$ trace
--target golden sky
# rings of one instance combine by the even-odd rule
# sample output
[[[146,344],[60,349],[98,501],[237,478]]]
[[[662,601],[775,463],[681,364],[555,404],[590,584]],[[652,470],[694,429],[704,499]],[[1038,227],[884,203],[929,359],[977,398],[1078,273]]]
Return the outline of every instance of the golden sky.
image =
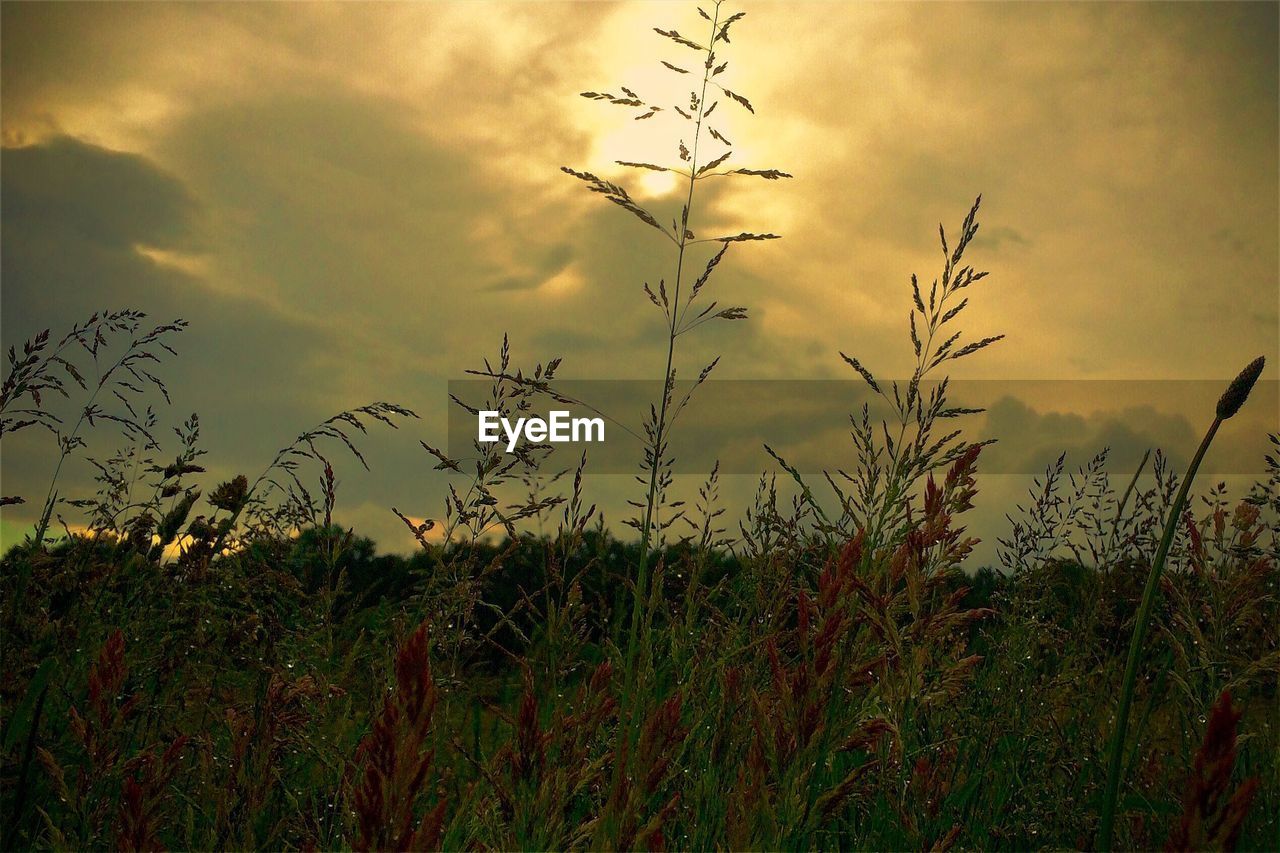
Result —
[[[669,214],[678,204],[670,184],[611,166],[615,159],[674,162],[676,126],[576,96],[627,85],[649,99],[687,101],[687,87],[658,64],[690,57],[651,28],[702,31],[693,3],[424,3],[402,4],[5,3],[2,7],[3,345],[118,304],[194,324],[169,372],[177,409],[203,413],[215,472],[262,467],[274,448],[323,415],[376,398],[402,402],[425,416],[417,431],[442,443],[446,382],[494,352],[506,330],[518,363],[563,356],[566,377],[647,379],[662,372],[662,328],[640,285],[671,274],[670,244],[559,171],[562,164],[629,181],[636,195]],[[931,280],[938,268],[937,223],[955,228],[977,194],[985,196],[973,261],[993,274],[973,296],[968,329],[1009,338],[963,368],[968,379],[1200,379],[1230,377],[1252,357],[1280,350],[1277,4],[1273,3],[774,3],[742,3],[724,80],[752,100],[756,115],[722,105],[720,131],[734,143],[731,165],[786,169],[793,181],[723,181],[695,199],[694,228],[777,231],[784,240],[734,247],[716,283],[727,303],[748,306],[752,318],[688,338],[685,373],[721,354],[721,378],[844,378],[841,348],[888,376],[907,370],[908,274]],[[400,439],[375,453],[393,472],[351,476],[351,510],[360,523],[393,537],[387,506],[427,502],[441,487]],[[7,475],[40,481],[44,468],[6,457]]]

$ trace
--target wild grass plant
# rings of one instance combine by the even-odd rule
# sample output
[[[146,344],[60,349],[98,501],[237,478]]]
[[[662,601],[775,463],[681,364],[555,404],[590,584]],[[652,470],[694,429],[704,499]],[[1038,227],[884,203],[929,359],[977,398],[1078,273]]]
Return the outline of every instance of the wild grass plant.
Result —
[[[611,179],[566,170],[649,229],[674,272],[645,293],[663,319],[654,340],[665,387],[636,433],[644,438],[632,541],[611,533],[591,500],[586,455],[561,463],[547,446],[524,445],[513,455],[477,442],[463,459],[423,442],[433,466],[451,479],[444,508],[432,519],[392,509],[421,547],[410,557],[377,554],[372,542],[339,525],[337,449],[363,461],[360,443],[369,424],[403,425],[415,414],[389,402],[351,409],[300,433],[257,475],[207,484],[199,418],[183,419],[165,440],[166,408],[145,409],[146,388],[163,389],[159,352],[182,324],[145,331],[137,312],[98,315],[53,345],[47,332],[12,354],[0,398],[0,436],[38,424],[55,435],[58,471],[87,451],[82,431],[114,416],[127,446],[96,461],[93,496],[64,498],[57,473],[35,536],[0,562],[5,602],[0,827],[6,847],[73,849],[841,849],[1088,848],[1108,842],[1126,848],[1274,847],[1280,839],[1280,733],[1276,720],[1280,462],[1240,501],[1214,488],[1193,499],[1190,479],[1158,453],[1114,484],[1101,454],[1072,477],[1060,458],[1013,518],[999,549],[1003,572],[975,565],[967,527],[986,440],[960,431],[972,410],[950,399],[949,369],[1000,339],[960,332],[980,283],[978,201],[951,234],[941,229],[941,271],[930,286],[911,278],[905,340],[915,363],[910,377],[887,381],[850,354],[840,356],[891,412],[878,423],[868,407],[851,415],[852,452],[812,484],[778,454],[743,519],[726,519],[716,467],[687,506],[674,499],[670,435],[694,396],[675,393],[681,338],[709,321],[745,319],[746,309],[711,298],[713,274],[739,245],[775,234],[703,235],[695,206],[704,180],[786,178],[785,172],[732,166],[716,110],[756,108],[730,81],[730,31],[744,16],[719,4],[697,10],[698,36],[657,30],[675,54],[658,61],[693,91],[678,103],[627,88],[585,96],[632,110],[635,121],[673,114],[678,128],[672,163],[623,163],[622,168],[675,171],[686,183],[671,225]],[[515,415],[557,395],[558,358],[520,370],[507,343],[476,373],[489,379],[484,408]],[[85,371],[67,353],[85,351],[120,392],[108,410],[93,396],[64,424],[47,402]],[[49,538],[50,519],[83,508],[87,522]],[[1212,435],[1244,400],[1244,381],[1229,389]],[[716,362],[683,374],[708,379]]]
[[[1153,560],[1136,618],[1124,677],[1120,690],[1119,702],[1108,767],[1108,776],[1099,834],[1099,847],[1107,851],[1112,846],[1116,800],[1118,796],[1129,716],[1137,673],[1153,607],[1166,561],[1189,494],[1191,485],[1205,454],[1222,424],[1236,414],[1244,404],[1263,370],[1266,359],[1259,357],[1244,368],[1223,394],[1216,408],[1216,415],[1193,457],[1166,519],[1163,532]],[[1224,694],[1229,708],[1229,692]]]

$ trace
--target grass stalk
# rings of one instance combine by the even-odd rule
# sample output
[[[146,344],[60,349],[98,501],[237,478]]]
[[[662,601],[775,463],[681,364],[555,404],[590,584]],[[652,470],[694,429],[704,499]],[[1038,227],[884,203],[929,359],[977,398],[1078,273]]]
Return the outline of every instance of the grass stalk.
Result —
[[[654,519],[658,495],[658,486],[667,436],[669,403],[671,399],[672,372],[680,311],[671,311],[663,390],[655,431],[653,460],[641,533],[641,542],[627,658],[628,662],[628,678],[634,677],[643,606],[648,597],[649,565]],[[690,238],[688,225],[697,177],[698,150],[705,111],[706,92],[713,65],[706,61],[699,98],[698,119],[696,123],[689,165],[689,179],[677,248],[676,269],[672,304],[679,307],[685,254]],[[714,51],[720,9],[717,3],[712,14],[707,53]]]
[[[1142,651],[1159,586],[1159,581],[1196,473],[1221,424],[1235,414],[1246,400],[1264,365],[1264,359],[1260,357],[1248,365],[1230,385],[1218,403],[1216,416],[1197,449],[1166,519],[1163,533],[1150,569],[1133,629],[1109,754],[1108,774],[1102,807],[1097,848],[1102,851],[1112,850],[1115,813],[1121,779],[1126,731]]]

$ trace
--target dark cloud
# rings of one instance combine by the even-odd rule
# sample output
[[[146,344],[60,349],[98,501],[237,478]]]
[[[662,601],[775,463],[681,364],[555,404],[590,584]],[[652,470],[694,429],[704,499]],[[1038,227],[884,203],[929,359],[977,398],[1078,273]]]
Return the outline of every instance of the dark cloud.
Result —
[[[573,248],[567,244],[558,244],[542,254],[537,260],[536,268],[529,274],[517,276],[504,276],[495,281],[484,286],[484,289],[490,292],[503,292],[533,290],[545,285],[550,279],[567,268],[573,259]]]
[[[128,307],[146,311],[150,323],[188,317],[191,329],[172,340],[180,355],[155,369],[171,391],[173,406],[153,401],[163,412],[162,423],[175,424],[193,410],[204,414],[205,436],[221,470],[251,466],[274,450],[273,444],[300,430],[299,420],[320,418],[314,402],[291,392],[305,381],[308,364],[326,345],[321,331],[249,297],[219,293],[197,277],[152,259],[144,251],[199,251],[207,245],[202,228],[204,209],[185,185],[140,156],[112,152],[71,139],[58,139],[42,145],[4,150],[2,178],[4,237],[0,274],[3,278],[3,346],[15,345],[48,327],[56,337],[95,312]],[[48,437],[30,430],[5,442],[5,476],[17,494],[38,491],[44,467],[30,452]],[[91,444],[91,452],[100,454],[114,447],[118,439],[108,431]],[[84,488],[89,469],[70,472],[70,482]],[[67,415],[79,404],[76,397],[68,401],[50,400]],[[81,369],[92,378],[91,363]]]
[[[982,229],[974,242],[976,248],[984,248],[994,250],[1009,246],[1023,248],[1032,246],[1032,240],[1016,229],[1006,226],[999,226],[991,228]]]
[[[1178,399],[1184,389],[1168,387],[1164,406],[1123,404],[1124,389],[1109,390],[1106,383],[1095,383],[1094,410],[1088,414],[1044,408],[1007,395],[990,405],[978,434],[999,439],[997,443],[983,452],[983,470],[995,473],[1039,473],[1065,452],[1073,465],[1080,465],[1106,449],[1108,470],[1119,475],[1136,469],[1146,451],[1162,450],[1175,471],[1185,469],[1211,419],[1213,397],[1223,383],[1202,383],[1210,392],[1204,404],[1187,406],[1187,399]],[[1205,477],[1232,475],[1257,476],[1264,471],[1264,456],[1268,451],[1267,433],[1277,431],[1277,382],[1260,382],[1239,422],[1226,424],[1221,440],[1217,442],[1204,463]],[[1183,411],[1203,411],[1202,423],[1193,423]],[[1162,393],[1161,383],[1148,383],[1148,389]]]
[[[53,224],[65,236],[76,236],[113,249],[131,249],[136,244],[179,249],[196,249],[194,224],[198,206],[183,184],[136,154],[110,151],[66,137],[58,137],[39,145],[5,149],[0,165],[4,186],[3,211],[5,220],[32,235],[43,233]]]
[[[1186,417],[1156,411],[1150,407],[1122,409],[1084,415],[1070,412],[1038,411],[1023,401],[1004,396],[989,408],[982,433],[997,438],[998,443],[984,451],[984,467],[1002,473],[1032,473],[1041,471],[1064,453],[1078,466],[1104,449],[1108,450],[1109,468],[1120,471],[1134,470],[1146,451],[1161,447],[1170,456],[1175,468],[1183,467],[1188,458],[1188,444],[1193,449],[1198,438]]]

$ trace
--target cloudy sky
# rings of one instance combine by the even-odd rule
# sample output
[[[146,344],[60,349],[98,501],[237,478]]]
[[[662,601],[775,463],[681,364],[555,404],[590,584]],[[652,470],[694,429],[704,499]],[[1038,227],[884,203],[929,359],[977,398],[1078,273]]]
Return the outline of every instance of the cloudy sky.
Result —
[[[58,332],[100,308],[131,307],[192,323],[163,372],[174,397],[168,420],[201,413],[211,477],[258,470],[299,431],[335,411],[381,398],[414,408],[423,420],[369,441],[371,473],[341,466],[343,519],[399,551],[412,545],[389,506],[434,516],[445,483],[416,442],[445,443],[448,382],[495,353],[506,331],[519,365],[563,356],[562,375],[582,380],[659,377],[665,352],[661,323],[640,286],[673,274],[670,243],[558,170],[564,164],[628,182],[637,198],[670,215],[678,196],[664,175],[625,173],[615,159],[673,163],[679,126],[576,96],[625,86],[658,103],[687,103],[688,87],[658,62],[688,62],[689,52],[653,33],[655,25],[694,36],[704,28],[692,3],[415,3],[411,4],[3,4],[1,327],[5,348],[48,326]],[[687,375],[718,354],[721,379],[845,379],[838,349],[854,353],[883,376],[902,375],[913,362],[905,331],[909,274],[937,275],[937,223],[955,228],[978,192],[985,198],[972,260],[993,273],[974,294],[966,329],[1009,338],[963,366],[964,378],[995,380],[1217,380],[1280,348],[1276,4],[877,4],[750,2],[727,50],[726,85],[750,98],[756,115],[723,104],[718,117],[737,166],[786,169],[793,181],[710,181],[695,199],[693,229],[777,231],[784,240],[735,246],[715,282],[726,303],[748,306],[751,320],[710,326],[684,338],[678,363]],[[1004,405],[979,427],[1087,451],[1123,426],[1132,441],[1199,430],[1189,422],[1155,423],[1148,410],[1089,397]],[[37,508],[54,462],[51,441],[29,429],[3,446],[4,493],[36,497],[4,518],[6,545]],[[624,487],[602,476],[599,499],[608,506]],[[1259,423],[1275,430],[1274,389]],[[68,473],[69,485],[88,483],[89,468]]]

